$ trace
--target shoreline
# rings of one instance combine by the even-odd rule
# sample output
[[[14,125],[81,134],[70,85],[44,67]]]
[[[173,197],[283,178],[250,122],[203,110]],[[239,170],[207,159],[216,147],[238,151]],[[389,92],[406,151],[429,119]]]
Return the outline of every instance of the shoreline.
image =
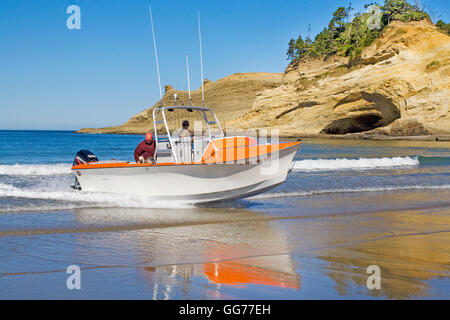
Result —
[[[383,141],[441,141],[446,142],[450,141],[450,134],[420,135],[422,136],[392,136],[379,134],[363,133],[352,133],[343,135],[319,134],[300,134],[296,135],[290,134],[280,134],[278,138],[285,139],[304,139],[321,140],[325,139],[340,140],[360,140]],[[145,134],[142,132],[129,132],[115,131],[103,132],[98,129],[94,129],[90,131],[83,129],[72,132],[76,134],[109,134],[132,135],[140,135]],[[228,131],[226,134],[234,135],[239,133]]]
[[[358,134],[350,133],[352,134],[339,135],[317,134],[311,134],[303,135],[302,138],[309,139],[324,139],[347,140],[360,140],[383,141],[450,141],[450,134],[433,135],[411,136],[394,136],[375,134],[366,134],[362,133]],[[280,137],[285,138],[293,138],[295,137],[283,136],[280,135]]]

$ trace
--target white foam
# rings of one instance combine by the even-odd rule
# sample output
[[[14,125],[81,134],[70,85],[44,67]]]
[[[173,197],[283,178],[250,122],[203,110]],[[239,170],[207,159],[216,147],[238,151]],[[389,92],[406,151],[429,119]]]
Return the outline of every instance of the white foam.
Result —
[[[38,176],[51,175],[62,175],[71,173],[70,169],[72,165],[66,164],[61,163],[59,164],[24,164],[4,165],[0,165],[0,175],[34,175]]]
[[[254,199],[267,199],[274,198],[291,197],[306,196],[323,194],[342,193],[349,193],[372,192],[394,191],[405,190],[433,190],[450,189],[450,185],[448,184],[446,185],[416,185],[396,186],[374,187],[349,188],[333,189],[312,190],[308,191],[289,192],[281,193],[268,193],[257,195],[250,198]]]
[[[0,183],[0,191],[12,191],[17,189],[14,186],[2,183]]]
[[[347,170],[355,169],[357,170],[361,170],[396,167],[415,166],[419,166],[419,161],[418,157],[385,157],[381,158],[369,158],[349,159],[345,158],[329,159],[316,159],[298,160],[293,163],[292,169],[298,171],[324,171]]]
[[[156,201],[144,196],[135,195],[119,194],[95,192],[87,192],[75,190],[59,191],[21,189],[13,186],[0,183],[0,197],[12,197],[32,199],[38,199],[68,202],[74,204],[73,207],[79,208],[94,207],[116,207],[139,208],[188,208],[194,206],[188,203],[175,201]],[[62,207],[67,208],[67,204]]]

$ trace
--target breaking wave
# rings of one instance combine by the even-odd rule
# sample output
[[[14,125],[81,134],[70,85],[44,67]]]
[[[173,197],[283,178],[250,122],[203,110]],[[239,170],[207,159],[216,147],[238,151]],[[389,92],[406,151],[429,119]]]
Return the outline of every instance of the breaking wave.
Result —
[[[385,168],[418,166],[420,162],[419,157],[394,157],[372,158],[346,159],[348,158],[328,159],[310,159],[293,161],[292,169],[296,171],[324,171],[347,170],[363,170]],[[53,175],[67,175],[71,174],[71,164],[60,163],[58,164],[26,164],[0,165],[0,175],[40,176]]]
[[[419,157],[384,157],[382,158],[367,158],[349,159],[345,158],[331,159],[316,159],[298,160],[293,162],[292,169],[296,171],[324,171],[347,170],[365,170],[385,168],[419,166]]]
[[[34,200],[33,204],[15,205],[11,205],[0,208],[0,212],[32,211],[53,210],[73,209],[78,208],[112,207],[131,208],[189,208],[194,205],[187,203],[172,201],[156,201],[144,196],[118,194],[95,192],[87,192],[71,190],[63,191],[54,191],[36,190],[22,189],[0,183],[0,198],[5,197],[28,199]],[[39,203],[35,200],[42,200]]]

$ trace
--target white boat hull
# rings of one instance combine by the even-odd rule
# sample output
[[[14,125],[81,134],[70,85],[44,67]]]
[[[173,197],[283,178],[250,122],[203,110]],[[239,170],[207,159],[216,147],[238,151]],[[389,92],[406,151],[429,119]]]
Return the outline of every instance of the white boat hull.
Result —
[[[157,200],[166,200],[181,201],[191,203],[199,203],[226,200],[247,197],[264,192],[277,186],[285,181],[293,158],[301,146],[298,144],[271,155],[270,160],[259,163],[249,164],[240,163],[182,164],[104,168],[76,169],[77,178],[82,190],[87,191],[140,195]]]

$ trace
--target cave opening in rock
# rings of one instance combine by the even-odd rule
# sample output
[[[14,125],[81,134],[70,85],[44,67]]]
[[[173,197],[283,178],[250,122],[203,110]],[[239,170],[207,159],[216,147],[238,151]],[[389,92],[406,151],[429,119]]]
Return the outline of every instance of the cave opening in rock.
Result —
[[[371,115],[363,115],[355,117],[350,118],[340,119],[332,123],[328,126],[322,130],[322,133],[331,134],[342,134],[362,132],[374,129],[382,125],[382,117],[373,114]]]

